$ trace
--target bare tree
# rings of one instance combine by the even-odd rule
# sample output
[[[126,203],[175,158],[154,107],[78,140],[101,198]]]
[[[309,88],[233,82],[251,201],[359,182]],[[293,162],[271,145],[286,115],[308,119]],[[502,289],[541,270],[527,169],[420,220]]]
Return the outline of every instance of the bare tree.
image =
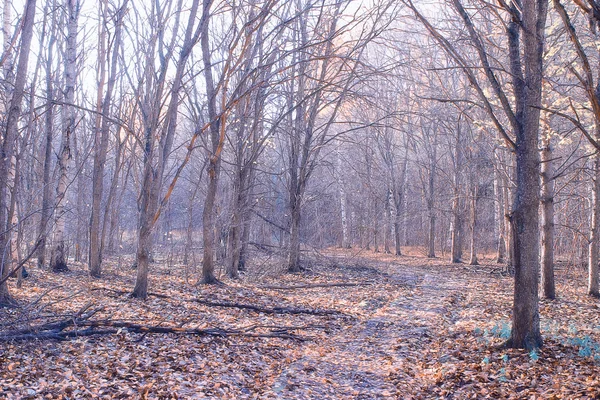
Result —
[[[29,56],[33,34],[33,29],[35,16],[36,0],[27,0],[22,20],[21,43],[14,83],[14,87],[6,119],[6,130],[2,143],[0,163],[0,181],[7,183],[10,165],[14,153],[15,142],[18,132],[18,126],[27,75]],[[0,304],[9,305],[13,303],[5,280],[11,272],[8,268],[10,264],[7,255],[10,233],[4,230],[0,235],[0,247],[3,255],[0,261],[1,276],[0,291]],[[7,190],[7,185],[3,184],[0,187],[0,226],[7,226],[7,206],[10,202]]]

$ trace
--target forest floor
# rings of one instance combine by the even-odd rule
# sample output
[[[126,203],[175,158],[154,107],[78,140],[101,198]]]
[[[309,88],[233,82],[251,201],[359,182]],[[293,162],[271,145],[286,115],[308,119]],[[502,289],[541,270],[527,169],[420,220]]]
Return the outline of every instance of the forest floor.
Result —
[[[108,265],[102,279],[89,279],[83,266],[73,266],[70,272],[58,275],[34,268],[21,289],[11,288],[22,307],[0,310],[0,338],[18,327],[32,335],[43,330],[41,324],[78,318],[88,311],[88,320],[124,322],[138,326],[172,328],[180,333],[150,333],[113,324],[114,329],[95,327],[102,334],[59,340],[0,341],[0,399],[36,398],[285,399],[557,398],[600,398],[600,301],[586,296],[584,271],[574,267],[557,269],[557,301],[541,301],[541,326],[546,345],[537,353],[504,349],[500,346],[509,334],[513,279],[502,275],[498,265],[450,265],[442,260],[338,250],[329,250],[314,260],[308,271],[298,275],[267,273],[258,265],[237,281],[225,280],[222,286],[194,286],[189,270],[169,268],[158,259],[151,271],[150,297],[146,302],[128,298],[136,274],[122,262]]]

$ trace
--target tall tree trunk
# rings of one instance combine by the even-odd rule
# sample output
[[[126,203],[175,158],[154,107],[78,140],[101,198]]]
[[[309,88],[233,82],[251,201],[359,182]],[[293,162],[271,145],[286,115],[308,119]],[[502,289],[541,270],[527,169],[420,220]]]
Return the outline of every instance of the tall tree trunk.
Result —
[[[542,296],[548,299],[554,299],[556,295],[555,291],[554,272],[554,186],[552,152],[550,139],[546,138],[543,142],[543,146],[541,152],[541,197],[542,219],[541,258],[541,280]]]
[[[194,46],[197,42],[200,31],[195,28],[199,4],[199,0],[193,0],[191,5],[183,41],[170,87],[170,97],[166,110],[161,110],[162,102],[161,98],[166,85],[166,76],[178,35],[181,6],[181,2],[176,6],[175,18],[171,40],[167,46],[169,57],[162,57],[158,76],[153,66],[154,61],[149,54],[146,72],[149,79],[147,84],[153,83],[157,86],[147,89],[153,94],[151,100],[143,106],[151,110],[151,117],[145,121],[144,167],[139,203],[138,241],[137,262],[138,269],[134,289],[130,296],[146,300],[147,296],[149,264],[153,241],[152,234],[153,229],[161,214],[163,207],[168,203],[168,195],[159,203],[164,174],[168,157],[171,151],[177,126],[178,113],[187,61]],[[158,120],[164,118],[164,125],[158,130]],[[125,12],[126,0],[120,12]],[[159,24],[164,23],[159,20]]]
[[[588,262],[588,289],[587,291],[590,296],[600,297],[599,288],[598,255],[599,251],[600,233],[600,156],[596,155],[593,164],[592,193],[591,204],[592,208],[591,217],[591,223],[589,243]]]
[[[70,141],[76,125],[75,120],[76,115],[74,106],[75,96],[75,87],[77,75],[77,46],[78,18],[80,6],[79,0],[65,0],[67,13],[67,36],[65,56],[65,129],[61,146],[61,151],[58,163],[58,182],[56,192],[56,205],[54,231],[50,267],[55,272],[68,271],[64,236],[65,232],[66,197],[68,184],[68,165],[71,157],[70,146]]]
[[[106,200],[106,206],[105,206],[100,239],[100,255],[102,255],[104,251],[107,238],[107,234],[113,226],[111,223],[111,217],[115,215],[115,199],[119,182],[119,176],[123,165],[122,156],[124,142],[121,142],[119,137],[121,130],[119,127],[115,136],[115,140],[117,141],[115,152],[114,168],[110,186]]]
[[[403,243],[401,230],[405,232],[406,224],[406,203],[405,199],[406,187],[406,181],[408,161],[408,156],[405,154],[400,172],[400,176],[394,180],[394,196],[395,216],[394,220],[395,248],[395,254],[400,257],[402,254],[401,248]],[[404,242],[406,245],[406,238]]]
[[[54,98],[53,75],[52,76],[54,44],[56,40],[55,33],[54,22],[49,34],[48,47],[46,57],[46,91],[47,101],[45,113],[45,138],[44,161],[42,183],[42,208],[40,214],[40,223],[38,231],[38,240],[36,253],[38,267],[43,267],[46,262],[46,246],[48,233],[48,225],[52,216],[51,195],[50,173],[52,162],[52,149],[54,110],[53,102]]]
[[[224,106],[222,107],[220,116],[217,110],[217,90],[213,78],[213,65],[211,59],[211,54],[208,30],[208,15],[212,2],[211,0],[204,0],[204,14],[206,21],[203,27],[203,33],[200,40],[204,67],[204,73],[208,102],[207,101],[208,115],[211,121],[209,132],[211,146],[207,170],[208,179],[207,192],[204,204],[203,215],[203,247],[202,278],[200,282],[206,284],[213,284],[218,282],[215,273],[215,264],[214,260],[216,240],[215,211],[215,205],[220,173],[221,155],[225,137],[225,126],[226,118]],[[222,103],[226,103],[226,89],[223,87]]]
[[[116,15],[115,30],[108,80],[106,82],[106,56],[108,52],[106,39],[107,33],[103,22],[99,26],[100,44],[98,50],[98,76],[97,109],[102,112],[96,118],[94,145],[94,163],[92,181],[92,201],[89,236],[89,274],[93,277],[100,277],[102,269],[102,250],[103,233],[106,228],[101,226],[102,203],[104,187],[104,172],[109,143],[111,122],[109,117],[112,109],[113,93],[117,78],[117,66],[121,44],[123,20],[126,12],[128,0],[124,0]],[[99,5],[102,9],[102,18],[105,19],[108,12],[106,0]],[[102,92],[106,83],[106,90],[102,101]]]
[[[539,207],[540,185],[539,175],[540,169],[538,145],[542,91],[543,59],[547,10],[548,2],[536,0],[522,0],[522,24],[513,23],[509,30],[513,27],[515,33],[522,28],[523,34],[523,80],[517,79],[516,85],[517,101],[521,102],[517,108],[519,116],[520,128],[516,130],[516,191],[512,219],[515,241],[515,282],[511,337],[507,343],[510,347],[530,349],[539,348],[542,344],[539,315],[538,295],[540,263],[539,258]],[[519,41],[513,42],[511,64],[512,70],[521,70],[520,59],[517,52]]]
[[[337,170],[337,180],[340,203],[340,217],[341,221],[342,233],[341,248],[351,248],[350,243],[348,226],[347,207],[347,198],[346,191],[344,185],[344,181],[342,175],[342,162],[339,150],[336,152]]]
[[[462,227],[463,223],[461,201],[461,192],[463,165],[463,152],[462,133],[460,119],[457,124],[454,162],[455,160],[453,183],[452,217],[451,248],[451,263],[458,263],[462,262]]]
[[[427,241],[428,246],[427,251],[427,258],[435,258],[435,224],[436,220],[434,207],[435,173],[435,153],[432,157],[432,162],[431,162],[428,180],[428,189],[426,202],[427,204],[428,224]]]
[[[35,16],[36,0],[26,0],[25,9],[22,24],[21,42],[16,72],[12,97],[9,104],[9,108],[6,121],[6,130],[2,144],[0,162],[0,181],[7,182],[10,165],[14,152],[15,141],[18,134],[18,120],[20,116],[25,85],[27,77],[28,62],[33,32]],[[9,202],[6,185],[0,185],[0,226],[4,226],[7,221],[7,207]],[[0,305],[11,305],[13,302],[5,280],[0,286]],[[0,277],[3,279],[7,277],[10,272],[8,266],[10,265],[4,256],[0,261]],[[0,233],[0,250],[4,255],[7,248],[9,237],[8,232],[5,231]]]

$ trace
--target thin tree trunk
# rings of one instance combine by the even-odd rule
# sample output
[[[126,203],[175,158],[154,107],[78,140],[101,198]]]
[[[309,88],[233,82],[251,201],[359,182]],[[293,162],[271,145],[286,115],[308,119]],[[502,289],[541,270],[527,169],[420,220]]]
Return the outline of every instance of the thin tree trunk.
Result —
[[[123,20],[126,11],[128,0],[125,0],[116,15],[115,32],[112,51],[110,69],[107,83],[106,79],[106,64],[105,59],[108,51],[106,38],[107,34],[104,24],[100,24],[100,45],[98,49],[98,82],[97,107],[101,112],[96,119],[96,134],[94,140],[94,162],[92,182],[92,201],[89,236],[89,274],[93,277],[100,277],[102,269],[102,244],[105,227],[101,227],[101,209],[104,187],[104,172],[109,143],[111,122],[109,117],[112,107],[114,89],[117,77],[117,70],[122,32]],[[108,13],[106,0],[100,6],[104,6],[102,14]],[[102,101],[102,92],[106,83],[106,90]],[[107,17],[103,15],[103,19]]]
[[[48,47],[46,57],[46,91],[47,101],[45,113],[45,139],[44,162],[42,182],[42,207],[40,215],[40,223],[38,231],[38,240],[36,253],[38,267],[43,267],[46,262],[46,247],[48,232],[48,224],[52,216],[51,197],[50,173],[52,162],[52,146],[53,132],[54,110],[53,104],[54,94],[52,70],[53,64],[53,49],[55,41],[54,24],[49,34]]]
[[[462,225],[463,223],[461,201],[461,191],[463,159],[463,147],[460,122],[460,119],[457,127],[457,131],[455,151],[455,164],[453,182],[452,218],[451,247],[451,263],[458,263],[462,262]]]
[[[592,211],[591,216],[589,249],[588,256],[588,295],[596,297],[600,297],[599,288],[598,259],[600,236],[600,157],[596,156],[593,162],[592,196],[591,201]]]
[[[289,253],[288,266],[289,264],[288,270],[289,272],[296,273],[301,271],[300,264],[300,239],[299,232],[301,215],[300,212],[300,208],[297,204],[300,200],[296,200],[292,205],[291,213],[290,234]]]
[[[470,258],[469,265],[478,265],[476,242],[477,234],[476,230],[477,226],[477,215],[478,191],[476,186],[472,189],[471,208],[471,239],[470,254]],[[474,182],[473,185],[477,185]]]
[[[213,78],[213,68],[208,31],[208,15],[212,2],[211,0],[204,0],[204,15],[206,19],[201,38],[201,45],[208,102],[207,101],[208,114],[211,121],[209,132],[211,146],[207,170],[208,179],[207,192],[204,204],[203,215],[203,254],[201,283],[210,284],[218,283],[215,274],[215,265],[214,261],[216,240],[215,233],[216,228],[214,210],[220,173],[221,155],[225,137],[225,125],[226,119],[225,110],[221,109],[220,117],[217,111],[217,90]],[[222,103],[226,102],[226,89],[223,89]]]
[[[506,200],[504,196],[504,191],[501,187],[501,180],[499,176],[499,171],[495,167],[494,174],[494,181],[493,186],[495,202],[494,201],[495,222],[498,240],[497,249],[496,262],[501,264],[505,262],[505,257],[506,251],[505,240],[506,232],[505,234],[504,211],[504,204]]]
[[[427,258],[435,258],[435,224],[436,220],[434,208],[435,170],[435,153],[432,158],[432,162],[430,166],[429,177],[428,182],[427,205],[428,223],[427,242],[428,246],[427,251]]]
[[[388,189],[386,192],[386,195],[384,207],[384,234],[383,238],[384,246],[384,252],[387,254],[391,254],[389,243],[389,238],[391,235],[391,223],[390,225],[391,217],[391,198],[390,200],[391,194],[391,190]]]
[[[395,255],[400,256],[402,255],[401,247],[402,247],[402,236],[401,230],[405,230],[406,226],[406,204],[405,200],[406,186],[406,180],[408,161],[408,156],[405,156],[403,160],[400,175],[397,181],[394,179],[394,196],[395,214],[394,223],[395,245]],[[406,245],[406,238],[404,242]]]
[[[556,295],[555,291],[554,274],[554,186],[552,158],[552,150],[550,146],[550,139],[545,139],[543,145],[541,152],[541,197],[542,219],[541,259],[541,281],[542,297],[549,299],[554,299]]]

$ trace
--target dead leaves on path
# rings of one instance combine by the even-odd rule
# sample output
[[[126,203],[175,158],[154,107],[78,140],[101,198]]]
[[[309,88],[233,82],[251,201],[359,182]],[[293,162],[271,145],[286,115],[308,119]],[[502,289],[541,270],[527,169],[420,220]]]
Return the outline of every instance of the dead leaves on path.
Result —
[[[43,324],[73,321],[60,332],[94,328],[110,330],[110,335],[75,337],[68,341],[6,341],[0,344],[0,390],[3,398],[236,398],[336,399],[433,398],[597,398],[600,394],[598,375],[600,355],[600,323],[597,300],[585,297],[584,276],[576,270],[559,269],[557,276],[559,300],[541,303],[542,327],[546,346],[535,354],[498,348],[510,327],[511,279],[490,272],[497,266],[470,268],[416,258],[363,254],[360,259],[329,252],[332,262],[314,267],[310,273],[255,279],[249,274],[241,282],[227,282],[227,286],[190,286],[165,268],[158,266],[152,286],[155,295],[144,302],[127,297],[132,278],[130,271],[113,269],[100,281],[90,280],[82,268],[60,276],[36,270],[17,296],[25,308],[0,311],[0,331],[5,333],[23,329],[39,333]],[[194,333],[221,331],[233,335],[203,335]],[[292,337],[311,339],[300,342]]]

